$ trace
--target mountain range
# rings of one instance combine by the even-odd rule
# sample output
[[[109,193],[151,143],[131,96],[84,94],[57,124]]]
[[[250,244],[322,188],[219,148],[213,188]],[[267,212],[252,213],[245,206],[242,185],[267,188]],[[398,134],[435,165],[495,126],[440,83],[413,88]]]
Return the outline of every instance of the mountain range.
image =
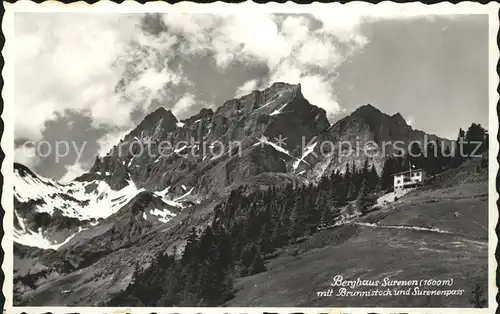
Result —
[[[291,183],[298,185],[317,184],[322,178],[336,172],[344,172],[347,167],[361,167],[366,162],[380,174],[384,160],[394,152],[390,147],[385,153],[369,157],[365,154],[356,154],[347,147],[371,147],[385,143],[399,141],[407,145],[412,141],[423,142],[426,135],[430,140],[448,141],[411,127],[399,113],[389,116],[368,103],[333,124],[328,121],[324,110],[310,103],[301,92],[301,86],[278,82],[263,90],[256,90],[240,98],[228,100],[216,110],[204,109],[188,119],[178,120],[171,111],[161,107],[147,115],[141,123],[129,133],[104,156],[97,156],[91,170],[65,185],[39,176],[25,166],[18,163],[14,164],[14,224],[15,280],[27,280],[39,289],[26,292],[26,298],[31,299],[33,304],[43,304],[48,293],[54,294],[48,302],[52,304],[105,304],[113,293],[125,289],[130,282],[134,267],[139,259],[145,268],[159,251],[182,250],[188,230],[192,227],[202,227],[211,224],[216,206],[227,199],[233,189],[243,186],[259,189]],[[66,288],[47,284],[51,279],[63,277],[65,285],[80,289],[77,294],[65,295],[55,291]],[[95,291],[107,291],[97,297]],[[165,143],[169,143],[171,150],[165,150]],[[146,148],[148,153],[139,153]]]

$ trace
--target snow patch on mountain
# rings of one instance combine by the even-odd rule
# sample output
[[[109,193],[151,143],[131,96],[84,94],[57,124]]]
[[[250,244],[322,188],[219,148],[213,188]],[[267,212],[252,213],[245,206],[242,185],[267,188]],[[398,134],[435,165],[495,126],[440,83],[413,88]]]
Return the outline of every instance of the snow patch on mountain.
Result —
[[[287,103],[285,104],[281,107],[278,109],[277,109],[270,114],[270,116],[274,116],[282,113],[282,110],[290,103]]]
[[[78,233],[86,229],[80,227],[78,231],[72,235],[68,237],[63,241],[59,243],[52,242],[45,238],[41,231],[35,232],[27,227],[24,222],[24,219],[19,216],[15,210],[14,214],[19,224],[20,229],[14,228],[13,237],[15,242],[26,246],[42,248],[43,249],[52,249],[56,250],[68,242]]]
[[[132,180],[127,180],[127,185],[120,190],[113,190],[108,183],[100,180],[84,181],[73,181],[67,184],[62,184],[55,181],[38,176],[23,166],[16,166],[14,170],[14,198],[23,206],[29,206],[28,210],[39,213],[46,213],[53,217],[56,210],[58,215],[70,218],[75,218],[81,221],[85,221],[93,226],[98,225],[98,219],[104,219],[117,212],[137,195],[145,190],[144,188],[138,189]],[[69,237],[62,243],[55,243],[45,237],[42,230],[30,230],[19,208],[15,208],[14,213],[18,224],[14,233],[14,241],[24,245],[32,246],[47,249],[56,249],[71,239]],[[168,200],[164,198],[170,189],[168,188],[155,193],[167,204],[179,208],[183,208],[182,204],[175,200]],[[167,211],[160,215],[164,220],[169,217],[175,216],[173,212]]]
[[[37,177],[39,176],[32,176],[29,174],[23,175],[19,169],[14,169],[14,196],[18,198],[18,200],[22,202],[27,201],[33,199],[37,199],[40,194],[50,194],[55,193],[66,192],[64,186],[60,184],[53,180]]]
[[[171,218],[175,216],[175,214],[166,209],[161,209],[163,210],[158,209],[154,208],[156,209],[150,210],[150,214],[153,216],[160,217],[159,221],[164,222],[164,223],[169,221]]]
[[[153,193],[160,197],[165,197],[169,191],[170,190],[170,186],[167,187],[163,190],[161,191],[157,191]]]
[[[130,168],[135,157],[135,156],[131,158],[127,166],[129,168]]]
[[[168,205],[182,209],[184,208],[184,205],[176,200],[172,200],[171,198],[167,197],[169,191],[171,187],[169,186],[163,190],[154,192],[155,195],[161,198],[162,202],[166,203]],[[178,198],[178,199],[182,198],[182,196]]]
[[[60,243],[53,243],[46,239],[41,232],[36,233],[31,230],[27,229],[23,233],[19,230],[15,229],[13,234],[14,238],[14,241],[25,246],[36,247],[44,249],[52,249],[56,250],[63,245],[70,241],[76,234],[76,233],[72,235]]]
[[[289,152],[289,151],[274,143],[268,140],[267,138],[263,137],[261,138],[260,138],[258,142],[253,145],[254,146],[262,145],[265,144],[269,145],[279,152],[283,153],[291,157],[293,157]]]
[[[37,178],[27,178],[19,176],[15,176],[15,197],[21,202],[26,202],[32,200],[42,200],[41,204],[34,206],[34,210],[41,213],[44,212],[53,215],[56,208],[62,211],[62,214],[67,217],[77,218],[80,220],[106,218],[113,214],[134,197],[138,192],[137,188],[133,182],[128,180],[128,185],[122,189],[117,191],[113,190],[105,181],[95,180],[88,182],[82,182],[74,181],[66,185],[62,185],[58,183],[52,183],[51,185],[39,184],[44,180]],[[35,184],[30,186],[30,182]]]
[[[175,202],[179,202],[177,201],[181,200],[191,194],[194,189],[194,187],[191,188],[191,189],[184,194],[174,200]]]
[[[318,142],[316,142],[314,143],[309,145],[305,148],[303,153],[300,159],[296,160],[293,164],[293,167],[294,171],[297,169],[301,162],[304,162],[308,164],[304,159],[312,152],[313,152],[315,147],[316,147]]]
[[[184,146],[183,146],[174,150],[175,153],[179,153],[189,147],[191,146],[186,145]]]
[[[260,107],[254,110],[253,113],[254,113],[261,110],[262,109],[267,107],[274,102],[281,96],[279,95],[277,95],[274,97],[269,101]]]

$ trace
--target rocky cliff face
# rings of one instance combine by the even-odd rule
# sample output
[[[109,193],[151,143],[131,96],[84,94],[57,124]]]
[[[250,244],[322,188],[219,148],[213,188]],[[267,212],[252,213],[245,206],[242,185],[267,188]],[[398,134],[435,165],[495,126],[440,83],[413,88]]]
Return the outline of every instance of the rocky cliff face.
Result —
[[[284,83],[276,83],[262,91],[255,91],[238,99],[229,100],[214,112],[208,109],[201,110],[197,115],[179,122],[171,112],[161,108],[147,116],[141,124],[129,134],[103,158],[98,157],[89,174],[79,178],[86,180],[97,177],[107,181],[115,189],[122,189],[129,178],[140,188],[156,191],[170,187],[172,193],[184,193],[186,188],[193,188],[196,193],[207,194],[216,193],[233,183],[264,172],[285,172],[290,171],[295,154],[299,154],[303,136],[306,141],[330,127],[324,110],[310,104],[302,95],[300,85],[292,85]],[[286,139],[282,149],[276,148],[271,142],[256,146],[258,139],[263,137],[272,140],[281,136]]]
[[[275,83],[267,89],[253,92],[240,98],[227,101],[214,112],[210,109],[203,109],[193,117],[180,121],[171,112],[161,108],[150,114],[104,157],[98,157],[89,174],[82,176],[80,181],[98,178],[108,182],[113,189],[122,189],[130,179],[139,187],[151,191],[159,191],[168,188],[170,192],[179,195],[191,191],[193,195],[204,197],[213,194],[218,194],[229,187],[264,173],[284,173],[314,181],[337,170],[344,171],[347,163],[361,166],[367,158],[380,173],[385,158],[403,149],[407,149],[411,141],[424,142],[425,135],[430,140],[440,140],[434,135],[428,135],[421,131],[412,129],[400,114],[388,115],[369,104],[360,107],[351,114],[330,126],[325,111],[309,103],[302,94],[300,84]],[[275,145],[280,138],[285,141],[279,146]]]
[[[318,135],[318,140],[313,152],[306,159],[312,166],[308,168],[308,177],[313,180],[325,175],[329,175],[335,170],[345,171],[347,164],[362,167],[366,159],[370,165],[374,165],[379,175],[386,157],[396,155],[408,150],[412,142],[418,143],[423,147],[427,142],[432,141],[449,143],[449,141],[413,128],[407,124],[399,112],[391,116],[384,113],[369,104],[358,108],[351,114],[335,123],[325,132]]]

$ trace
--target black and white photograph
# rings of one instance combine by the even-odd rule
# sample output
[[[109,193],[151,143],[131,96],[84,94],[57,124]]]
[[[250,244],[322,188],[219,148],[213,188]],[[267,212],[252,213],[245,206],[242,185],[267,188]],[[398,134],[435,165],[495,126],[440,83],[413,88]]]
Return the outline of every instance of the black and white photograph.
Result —
[[[279,314],[310,309],[369,309],[396,308],[409,313],[454,313],[467,307],[473,313],[494,313],[496,306],[495,226],[498,219],[495,179],[498,169],[498,118],[496,113],[498,5],[348,4],[184,4],[153,7],[129,4],[67,6],[55,3],[44,6],[26,1],[24,5],[8,4],[2,27],[6,41],[2,54],[5,61],[2,151],[4,230],[4,291],[7,313],[97,313],[95,307],[145,309],[160,313],[208,312],[201,309],[224,307],[224,313],[237,313],[230,308],[275,308]]]

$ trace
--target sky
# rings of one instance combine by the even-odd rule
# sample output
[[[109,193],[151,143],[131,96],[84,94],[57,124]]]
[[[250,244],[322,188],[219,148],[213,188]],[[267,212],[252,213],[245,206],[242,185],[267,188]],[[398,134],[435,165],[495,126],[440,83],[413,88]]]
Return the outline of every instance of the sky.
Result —
[[[467,128],[473,121],[488,127],[488,15],[380,16],[359,16],[348,14],[332,16],[331,11],[313,15],[252,13],[243,15],[177,14],[15,13],[15,160],[28,166],[41,175],[66,182],[90,169],[97,155],[103,155],[150,112],[161,106],[171,110],[180,120],[195,114],[202,108],[217,108],[227,100],[270,86],[274,82],[301,83],[303,95],[312,103],[324,109],[332,123],[368,102],[388,114],[400,113],[415,128],[451,139],[456,138],[459,128]],[[56,141],[70,141],[70,153],[56,161],[54,153]],[[37,143],[43,155],[47,153],[44,141],[51,143],[53,154],[43,157],[22,145],[28,140]],[[81,158],[77,161],[77,151],[82,151]]]

